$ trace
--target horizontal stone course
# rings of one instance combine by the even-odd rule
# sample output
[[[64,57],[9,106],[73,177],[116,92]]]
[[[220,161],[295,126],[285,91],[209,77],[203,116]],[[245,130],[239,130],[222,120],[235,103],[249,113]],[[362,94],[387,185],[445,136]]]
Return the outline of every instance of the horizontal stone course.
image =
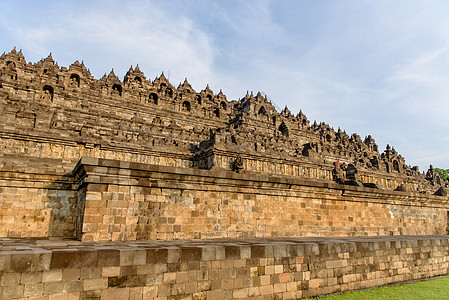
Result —
[[[84,192],[79,191],[78,203],[84,210],[83,218],[78,219],[77,237],[84,241],[180,239],[294,237],[311,235],[326,236],[380,236],[384,235],[445,234],[447,225],[446,218],[449,202],[441,197],[426,195],[415,192],[399,192],[360,187],[345,186],[330,182],[325,185],[315,180],[284,176],[272,176],[250,173],[235,173],[133,163],[126,165],[114,160],[82,158],[75,167],[74,174],[81,179],[77,184]],[[287,248],[279,245],[269,249],[275,257],[286,256]],[[237,254],[229,249],[223,254],[230,259]],[[361,251],[365,251],[365,246],[359,246]]]
[[[281,299],[294,299],[424,278],[448,274],[449,268],[449,238],[445,236],[392,236],[382,237],[244,239],[148,241],[95,243],[77,241],[16,239],[0,238],[0,285],[1,299],[112,299],[175,299],[235,299],[277,297]],[[27,261],[34,267],[27,268]],[[24,264],[16,264],[23,260]]]

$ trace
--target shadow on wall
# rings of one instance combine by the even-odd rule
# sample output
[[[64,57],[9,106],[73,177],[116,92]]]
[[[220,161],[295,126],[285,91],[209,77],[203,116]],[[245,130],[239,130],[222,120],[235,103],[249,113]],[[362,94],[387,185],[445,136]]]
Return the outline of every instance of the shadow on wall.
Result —
[[[43,187],[43,199],[46,203],[46,210],[50,212],[48,227],[48,237],[58,237],[75,238],[75,232],[77,212],[77,193],[75,184],[75,180],[72,173],[66,173],[58,179]]]

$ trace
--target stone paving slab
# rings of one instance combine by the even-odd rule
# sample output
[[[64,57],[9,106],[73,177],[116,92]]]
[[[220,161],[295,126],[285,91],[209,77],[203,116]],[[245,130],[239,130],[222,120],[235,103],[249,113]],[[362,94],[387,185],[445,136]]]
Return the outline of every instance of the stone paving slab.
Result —
[[[348,243],[410,241],[425,240],[434,240],[449,239],[449,235],[438,236],[386,236],[364,237],[311,237],[289,238],[229,239],[187,240],[167,240],[145,241],[119,242],[106,242],[102,243],[90,242],[83,242],[75,240],[65,239],[45,239],[23,238],[18,239],[14,238],[0,238],[0,255],[4,254],[21,253],[30,253],[60,251],[99,250],[113,249],[120,250],[166,249],[179,248],[187,248],[194,247],[198,248],[232,246],[258,246],[281,245],[310,244],[325,244]]]

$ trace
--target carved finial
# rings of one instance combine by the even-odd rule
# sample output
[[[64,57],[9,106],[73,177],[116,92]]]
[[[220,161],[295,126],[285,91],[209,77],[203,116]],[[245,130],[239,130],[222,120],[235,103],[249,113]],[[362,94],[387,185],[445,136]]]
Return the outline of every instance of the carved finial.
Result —
[[[288,117],[289,116],[291,116],[291,112],[288,108],[286,104],[285,107],[281,112],[281,114]]]
[[[209,93],[213,94],[213,92],[210,88],[208,83],[204,91],[207,93]]]
[[[17,53],[16,48],[16,46],[14,46],[14,47],[11,52],[11,53],[16,54]]]
[[[226,97],[223,93],[221,88],[219,92],[217,95],[219,99],[224,100],[222,99],[226,100]]]
[[[140,69],[138,64],[137,64],[135,69],[134,70],[134,71],[139,72],[140,72]]]
[[[50,54],[42,61],[45,63],[51,63],[53,66],[55,63],[52,57],[52,53],[50,51]]]

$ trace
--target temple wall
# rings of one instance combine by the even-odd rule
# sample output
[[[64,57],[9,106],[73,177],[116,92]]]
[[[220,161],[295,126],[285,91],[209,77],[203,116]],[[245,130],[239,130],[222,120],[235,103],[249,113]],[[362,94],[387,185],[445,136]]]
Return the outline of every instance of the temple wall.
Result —
[[[105,146],[98,144],[84,144],[71,141],[57,140],[53,140],[50,138],[39,138],[27,136],[2,137],[0,132],[0,147],[3,149],[2,154],[20,155],[26,159],[27,157],[40,158],[59,159],[71,161],[70,169],[72,168],[80,158],[84,156],[136,162],[181,167],[186,167],[190,166],[189,156],[184,154],[178,153],[163,152],[158,149],[158,151],[144,150],[132,148]]]
[[[269,176],[252,172],[236,173],[221,169],[207,170],[134,163],[111,160],[83,158],[73,174],[73,160],[37,158],[27,160],[21,156],[10,156],[3,154],[0,164],[0,237],[76,237],[85,241],[228,238],[326,236],[438,235],[446,233],[448,204],[448,198],[411,192],[398,192],[340,185],[316,180],[286,176]],[[87,173],[80,177],[81,170]]]
[[[41,160],[39,166],[28,165],[24,171],[18,166],[2,164],[0,170],[0,237],[9,237],[13,238],[26,237],[74,237],[75,223],[76,198],[77,192],[74,184],[73,177],[64,175],[45,167],[45,160]],[[41,173],[44,169],[46,173]]]
[[[121,300],[140,299],[295,299],[376,286],[448,274],[449,266],[448,237],[422,237],[365,239],[361,238],[335,239],[241,240],[232,240],[216,242],[114,243],[99,244],[70,241],[46,241],[0,240],[0,299],[117,299]]]
[[[95,241],[226,238],[326,236],[373,236],[396,235],[446,235],[448,203],[448,198],[411,192],[400,192],[348,186],[285,176],[269,176],[248,172],[240,174],[222,170],[203,170],[160,166],[98,159],[82,158],[74,172],[84,174],[78,181],[79,186],[86,188],[85,198],[81,199],[85,208],[81,236],[83,241]]]

